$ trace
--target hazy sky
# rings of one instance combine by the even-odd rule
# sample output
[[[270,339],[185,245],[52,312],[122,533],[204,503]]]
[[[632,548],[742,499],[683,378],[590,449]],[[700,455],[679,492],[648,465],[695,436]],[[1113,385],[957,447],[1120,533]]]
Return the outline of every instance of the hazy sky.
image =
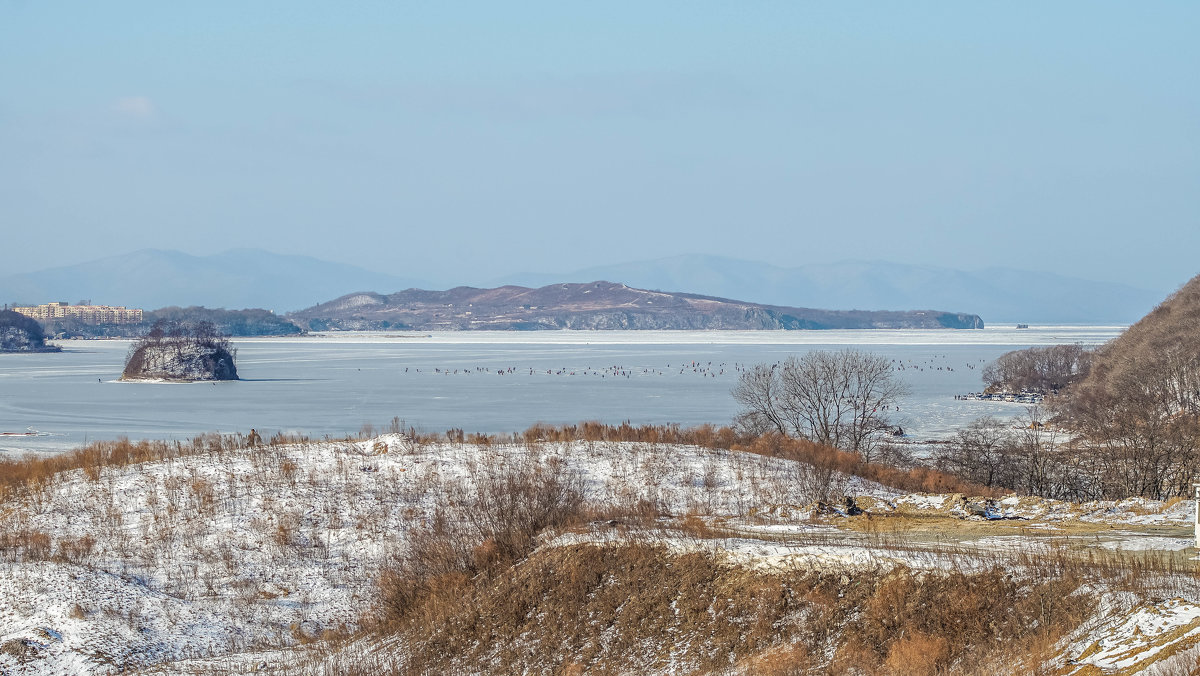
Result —
[[[556,271],[685,253],[721,254],[784,265],[843,259],[877,259],[974,269],[997,264],[1170,289],[1200,271],[1200,4],[1196,2],[663,2],[375,3],[237,2],[0,2],[0,250],[10,273],[155,247],[205,254],[239,246],[310,255],[415,277],[471,283],[518,271]]]

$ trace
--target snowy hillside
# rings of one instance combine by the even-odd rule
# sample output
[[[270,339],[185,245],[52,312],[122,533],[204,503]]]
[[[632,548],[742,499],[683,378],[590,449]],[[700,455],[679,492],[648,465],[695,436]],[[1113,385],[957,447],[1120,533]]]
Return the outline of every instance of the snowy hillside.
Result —
[[[677,445],[623,442],[419,443],[398,434],[363,441],[291,443],[184,450],[150,462],[77,469],[0,501],[0,674],[85,674],[157,667],[166,671],[237,673],[264,661],[304,671],[314,665],[314,645],[344,660],[348,652],[390,650],[385,659],[402,659],[403,649],[357,636],[377,606],[380,573],[404,553],[411,530],[422,527],[435,512],[465,498],[486,474],[525,463],[567,467],[583,484],[587,503],[612,513],[651,507],[657,518],[637,524],[604,519],[543,538],[539,551],[639,540],[656,542],[675,552],[704,551],[729,565],[770,572],[817,566],[877,570],[880,565],[940,569],[974,561],[981,568],[996,564],[996,551],[1051,550],[1077,536],[1075,544],[1099,552],[1138,548],[1176,552],[1192,545],[1187,536],[1192,503],[1135,501],[1078,506],[1031,499],[965,500],[960,496],[905,495],[859,478],[826,474],[792,461],[740,452]],[[1190,577],[1156,600],[1115,596],[1064,649],[1083,664],[1124,666],[1200,636],[1200,592]],[[842,502],[814,503],[828,492],[856,496],[854,510]],[[885,533],[879,525],[907,518],[925,524]],[[1018,574],[1029,561],[1010,564]]]
[[[28,649],[0,651],[1,668],[36,667],[37,673],[84,673],[297,643],[329,632],[352,631],[371,604],[380,567],[403,546],[405,531],[438,505],[450,480],[468,477],[472,464],[516,462],[531,451],[525,447],[482,449],[467,445],[412,446],[396,435],[365,442],[267,446],[102,470],[92,476],[78,471],[0,512],[0,644],[28,640]],[[751,455],[684,447],[581,444],[538,451],[563,456],[585,473],[589,497],[598,501],[650,500],[670,511],[738,515],[770,503],[802,504],[808,499],[789,478],[789,463]]]

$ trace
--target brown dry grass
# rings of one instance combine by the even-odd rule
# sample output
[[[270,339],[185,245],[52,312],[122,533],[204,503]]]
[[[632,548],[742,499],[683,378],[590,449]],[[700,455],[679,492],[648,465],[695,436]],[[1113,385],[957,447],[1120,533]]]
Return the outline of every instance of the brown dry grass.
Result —
[[[552,426],[541,424],[529,428],[519,438],[526,443],[578,441],[613,441],[681,444],[748,452],[770,457],[780,457],[800,461],[819,469],[835,470],[847,475],[858,476],[904,491],[934,493],[959,493],[972,496],[1000,497],[1005,491],[962,480],[951,474],[924,467],[900,468],[881,463],[865,463],[857,454],[773,433],[752,437],[740,435],[731,427],[707,425],[685,428],[675,425],[607,425],[595,422],[586,422],[578,425]]]
[[[1080,581],[1068,576],[1021,582],[999,570],[976,573],[917,573],[907,569],[765,573],[728,566],[704,553],[673,554],[650,544],[631,543],[617,546],[577,545],[542,550],[511,567],[467,575],[441,575],[403,621],[390,626],[410,658],[392,673],[418,674],[466,672],[552,674],[572,672],[611,674],[674,669],[687,673],[726,673],[736,666],[748,674],[971,674],[982,658],[1016,664],[1076,627],[1091,605],[1090,597],[1075,593]]]
[[[776,434],[765,434],[755,438],[735,443],[731,448],[771,457],[781,457],[800,461],[818,468],[826,468],[873,481],[903,491],[933,493],[956,493],[972,496],[999,497],[1007,491],[969,482],[947,473],[924,467],[899,468],[879,463],[866,463],[856,454],[802,440],[794,439]]]
[[[679,665],[679,670],[721,674],[736,666],[748,674],[789,674],[988,673],[980,664],[1034,664],[1022,655],[1041,655],[1082,617],[1091,597],[1075,593],[1083,580],[1102,579],[1113,588],[1146,591],[1153,580],[1174,579],[1196,593],[1196,575],[1173,557],[1062,554],[1061,559],[1030,556],[1015,565],[1043,573],[1019,582],[998,572],[815,571],[770,574],[729,567],[708,554],[672,554],[649,544],[576,545],[531,552],[540,531],[574,526],[598,516],[631,524],[655,522],[661,512],[652,502],[583,506],[576,483],[552,457],[507,474],[493,470],[474,478],[480,495],[459,495],[410,542],[415,557],[381,576],[378,632],[401,638],[412,659],[395,673],[517,672],[540,673],[624,673]],[[851,454],[776,436],[738,439],[730,429],[585,425],[554,428],[538,426],[510,439],[471,437],[481,445],[517,441],[534,447],[547,440],[629,441],[692,444],[794,459],[888,483],[979,494],[975,487],[923,470],[899,470],[861,463]],[[268,453],[271,446],[296,440],[276,438],[261,446],[241,437],[212,436],[183,443],[118,441],[93,444],[66,455],[0,462],[0,497],[34,495],[60,472],[79,469],[100,486],[112,481],[112,467],[255,446],[255,458],[291,486],[306,479],[291,460]],[[34,560],[86,560],[96,543],[83,540],[54,539],[35,530],[16,530],[0,539],[0,556]],[[174,487],[147,505],[169,522],[172,509],[212,514],[220,479],[181,475],[167,480]],[[902,516],[875,518],[875,531],[908,534],[923,529],[974,528],[959,520]],[[300,518],[285,512],[263,529],[278,547],[308,551]],[[683,517],[679,529],[699,540],[723,534],[699,512]],[[251,585],[245,593],[257,598],[261,591]],[[413,436],[413,444],[435,440]]]
[[[15,495],[29,493],[53,482],[58,474],[81,469],[90,481],[99,481],[105,469],[206,454],[218,454],[251,446],[250,438],[240,435],[200,435],[188,442],[147,440],[134,441],[124,438],[113,441],[94,442],[69,452],[46,456],[30,455],[19,458],[0,460],[0,503]],[[277,436],[271,440],[272,446],[301,441],[297,438]]]
[[[585,422],[577,425],[553,426],[538,424],[520,433],[505,435],[464,434],[461,430],[450,430],[444,436],[409,432],[410,442],[420,445],[449,439],[460,444],[468,441],[485,447],[501,443],[518,443],[533,445],[543,442],[594,441],[693,445],[706,448],[727,449],[796,460],[825,471],[835,471],[872,480],[901,490],[997,497],[996,490],[959,480],[951,475],[922,467],[903,469],[877,463],[865,463],[855,454],[774,434],[751,437],[740,436],[730,427],[707,425],[685,428],[675,425],[607,425],[595,422]],[[265,442],[255,433],[250,435],[202,435],[186,442],[119,439],[92,443],[72,451],[49,456],[28,456],[0,461],[0,503],[14,495],[26,494],[54,481],[57,474],[80,469],[92,481],[98,481],[106,468],[206,454],[219,454],[236,449],[307,442],[307,438],[276,435]],[[290,480],[298,480],[295,465],[282,468]],[[372,426],[363,426],[362,435],[369,436],[376,431]]]

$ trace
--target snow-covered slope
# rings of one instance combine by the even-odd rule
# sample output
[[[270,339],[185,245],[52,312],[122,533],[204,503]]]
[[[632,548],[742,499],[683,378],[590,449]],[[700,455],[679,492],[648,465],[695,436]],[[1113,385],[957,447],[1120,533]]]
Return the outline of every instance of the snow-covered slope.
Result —
[[[531,453],[560,456],[583,474],[589,499],[605,503],[649,501],[667,512],[741,516],[769,504],[809,502],[792,462],[741,453],[657,444],[590,443],[489,447],[442,445],[415,446],[396,435],[364,442],[301,444],[240,449],[86,473],[78,470],[22,500],[0,505],[0,660],[0,673],[100,673],[188,658],[291,645],[332,632],[353,630],[372,605],[379,571],[404,545],[406,532],[446,499],[445,488],[468,477],[472,464],[519,462]],[[845,478],[851,492],[889,492],[878,486]]]
[[[561,462],[581,477],[588,502],[598,505],[653,505],[656,513],[703,521],[715,537],[681,536],[669,526],[638,534],[677,548],[721,552],[727,563],[764,570],[814,566],[942,565],[972,553],[1003,549],[979,535],[1017,520],[1032,532],[1081,524],[1097,552],[1105,542],[1128,543],[1155,536],[1151,549],[1185,532],[1193,503],[1128,502],[1077,506],[1017,498],[986,504],[951,496],[906,495],[854,477],[817,474],[812,468],[784,459],[690,446],[618,442],[487,444],[416,443],[398,434],[363,441],[282,444],[188,453],[148,463],[71,471],[24,495],[0,502],[0,674],[85,674],[149,668],[234,673],[258,664],[302,659],[310,641],[353,634],[371,614],[379,573],[404,551],[407,533],[470,486],[479,472],[525,462]],[[1161,645],[1195,638],[1200,597],[1110,605],[1065,651],[1097,665],[1125,665],[1130,645]],[[976,529],[958,537],[954,557],[929,552],[931,541],[914,544],[841,525],[862,522],[840,504],[813,505],[817,491],[851,495],[875,514],[945,519]],[[548,536],[542,548],[621,536],[600,522],[592,529]],[[1131,530],[1101,537],[1095,533],[1119,522]]]

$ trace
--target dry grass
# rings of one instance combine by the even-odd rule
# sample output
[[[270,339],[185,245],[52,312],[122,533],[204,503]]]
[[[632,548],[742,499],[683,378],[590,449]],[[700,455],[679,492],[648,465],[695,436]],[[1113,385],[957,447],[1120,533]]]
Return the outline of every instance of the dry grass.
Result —
[[[925,467],[899,468],[879,463],[866,463],[856,454],[776,434],[766,434],[736,443],[731,448],[771,457],[781,457],[798,461],[819,469],[833,470],[843,474],[861,477],[902,491],[933,493],[955,493],[974,496],[999,497],[1004,491],[961,480],[953,475]]]
[[[197,437],[187,442],[174,441],[170,442],[148,440],[134,441],[124,438],[113,441],[94,442],[69,452],[46,456],[30,455],[15,459],[0,460],[0,504],[14,496],[28,494],[54,482],[57,475],[80,469],[90,481],[100,481],[106,469],[123,467],[131,465],[211,454],[220,454],[254,445],[251,438],[240,434],[232,435],[207,434]],[[278,435],[269,442],[275,446],[307,440]]]
[[[802,440],[771,433],[750,437],[740,434],[731,427],[706,425],[685,428],[675,425],[605,425],[594,421],[576,425],[551,426],[542,424],[533,426],[519,436],[524,443],[579,441],[662,443],[688,445],[748,452],[770,457],[779,457],[799,461],[818,470],[817,480],[825,479],[830,472],[861,477],[902,491],[936,493],[958,493],[975,496],[998,497],[1006,491],[962,480],[954,475],[925,467],[900,468],[881,463],[867,463],[857,454]]]
[[[389,626],[405,656],[391,666],[390,674],[465,673],[585,673],[610,674],[673,670],[688,673],[796,674],[970,674],[983,659],[1023,665],[1027,657],[1077,627],[1093,601],[1079,591],[1080,581],[1070,576],[1018,581],[1003,571],[922,573],[907,569],[768,573],[727,566],[708,553],[673,554],[651,543],[602,546],[587,544],[541,550],[512,566],[465,575],[442,575],[414,604],[405,621]]]
[[[228,586],[232,613],[281,598],[303,605],[303,595],[239,575],[242,550],[225,546],[179,558],[180,543],[208,534],[215,515],[249,514],[272,562],[304,570],[348,570],[363,563],[347,545],[330,547],[327,533],[355,531],[362,541],[393,540],[390,567],[363,566],[379,580],[379,600],[361,624],[373,627],[373,641],[404,646],[403,650],[363,656],[341,651],[328,658],[332,673],[634,673],[648,670],[725,674],[986,674],[1008,664],[1020,673],[1035,673],[1058,639],[1075,627],[1093,602],[1081,589],[1090,583],[1144,595],[1200,596],[1196,573],[1180,555],[1169,553],[1082,552],[1064,547],[955,567],[966,555],[953,544],[929,553],[946,564],[939,573],[893,568],[768,573],[733,567],[711,553],[671,553],[648,540],[535,548],[543,532],[604,530],[588,523],[611,520],[622,533],[665,526],[665,488],[679,488],[679,476],[656,492],[668,443],[727,449],[720,467],[706,465],[682,479],[690,500],[674,509],[673,536],[692,541],[727,538],[705,496],[730,487],[725,478],[770,463],[757,456],[799,460],[815,469],[800,478],[833,495],[840,490],[832,478],[844,472],[902,488],[987,494],[979,488],[927,470],[901,470],[863,463],[851,454],[776,436],[740,439],[729,428],[582,424],[578,426],[537,426],[512,437],[484,437],[455,430],[444,436],[405,435],[404,444],[442,443],[442,450],[476,460],[461,484],[438,483],[432,470],[414,482],[414,469],[385,477],[377,471],[387,447],[347,448],[317,477],[301,444],[214,435],[183,443],[117,441],[95,444],[65,455],[0,462],[0,503],[28,515],[60,512],[70,497],[49,495],[61,472],[77,471],[97,537],[39,531],[36,521],[9,519],[0,530],[0,561],[116,561],[134,571],[152,571],[163,591],[185,599],[209,598]],[[954,530],[956,537],[971,538],[992,524],[897,515],[846,520],[869,547],[911,549],[914,534]],[[606,493],[603,503],[586,504],[568,452],[622,455],[620,470],[648,485],[643,492]],[[156,461],[162,470],[130,469],[146,485],[144,515],[121,510],[116,469]],[[283,644],[343,642],[342,628],[325,625],[309,630],[297,625]],[[220,465],[196,471],[199,454],[252,465],[237,475]],[[432,512],[404,512],[421,500],[442,506]],[[749,499],[767,504],[771,487],[764,482]],[[368,507],[364,516],[353,517],[344,500]],[[297,492],[311,495],[303,509],[287,499]],[[564,449],[563,441],[589,442]]]
[[[449,487],[447,504],[454,508],[436,511],[423,528],[410,532],[407,553],[382,576],[380,622],[393,627],[420,614],[428,624],[431,617],[441,617],[436,600],[444,592],[458,587],[466,580],[487,571],[499,570],[533,551],[536,536],[546,529],[567,527],[584,516],[583,488],[580,476],[555,457],[544,461],[527,455],[520,461],[504,465],[484,463],[473,466],[469,490],[462,487]]]
[[[469,442],[485,448],[504,443],[523,444],[531,448],[549,442],[587,441],[592,442],[636,442],[646,444],[673,444],[739,451],[800,461],[814,469],[807,479],[820,489],[826,487],[835,473],[865,478],[900,490],[996,497],[998,491],[959,480],[951,475],[922,467],[902,469],[878,463],[865,463],[855,454],[774,434],[751,437],[739,436],[732,428],[707,425],[685,428],[675,425],[607,425],[595,422],[556,426],[539,424],[512,435],[467,434],[456,428],[443,435],[421,434],[411,428],[406,434],[397,420],[388,429],[406,435],[415,446],[447,440],[461,445]],[[81,469],[89,480],[99,481],[105,469],[202,455],[221,454],[247,448],[312,442],[308,438],[276,435],[265,442],[256,433],[231,435],[205,434],[186,442],[116,440],[93,443],[73,451],[49,456],[30,456],[0,461],[0,503],[15,495],[25,495],[55,481],[57,474]],[[299,480],[295,463],[288,461],[279,468],[290,483]],[[365,424],[358,439],[372,437],[376,429]],[[710,471],[701,479],[708,484],[713,479]]]

